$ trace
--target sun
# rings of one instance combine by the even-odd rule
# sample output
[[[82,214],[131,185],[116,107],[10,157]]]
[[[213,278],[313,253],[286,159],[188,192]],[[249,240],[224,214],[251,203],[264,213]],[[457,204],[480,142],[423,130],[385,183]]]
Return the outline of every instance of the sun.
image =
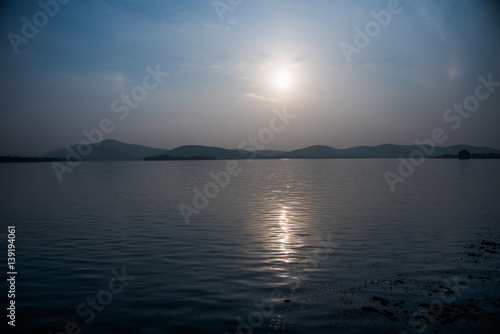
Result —
[[[291,83],[291,79],[288,73],[284,72],[281,72],[276,76],[275,81],[276,86],[280,89],[283,90],[287,89],[290,85]]]

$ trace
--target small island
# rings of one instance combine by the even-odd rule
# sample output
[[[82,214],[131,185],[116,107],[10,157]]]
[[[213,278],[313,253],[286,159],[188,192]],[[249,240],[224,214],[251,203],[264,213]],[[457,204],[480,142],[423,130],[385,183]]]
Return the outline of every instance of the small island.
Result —
[[[30,157],[10,156],[0,156],[0,163],[15,163],[36,162],[55,162],[53,161],[61,162],[66,160],[61,158],[41,157]]]
[[[459,150],[458,154],[446,154],[439,156],[433,157],[433,159],[457,159],[461,160],[478,159],[500,159],[500,154],[494,153],[485,153],[471,154],[468,150],[464,149],[460,151]]]
[[[465,149],[464,149],[460,151],[459,151],[458,155],[458,159],[461,160],[469,160],[471,157],[471,155],[469,151]]]

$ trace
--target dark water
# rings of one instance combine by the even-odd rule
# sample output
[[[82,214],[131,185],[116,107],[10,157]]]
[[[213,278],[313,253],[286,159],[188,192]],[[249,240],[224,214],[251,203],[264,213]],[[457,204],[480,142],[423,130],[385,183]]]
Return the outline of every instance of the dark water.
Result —
[[[2,259],[6,263],[7,225],[16,225],[16,332],[59,333],[310,333],[418,332],[493,332],[500,312],[499,254],[500,230],[500,161],[428,160],[392,192],[383,177],[384,171],[397,171],[398,160],[270,160],[239,163],[243,170],[198,213],[191,215],[191,224],[186,224],[178,208],[181,203],[193,206],[194,186],[201,190],[211,179],[208,173],[225,170],[227,161],[121,162],[84,162],[59,183],[49,164],[0,164],[1,241]],[[3,279],[2,294],[5,306],[8,287]],[[97,300],[92,312],[92,298]]]

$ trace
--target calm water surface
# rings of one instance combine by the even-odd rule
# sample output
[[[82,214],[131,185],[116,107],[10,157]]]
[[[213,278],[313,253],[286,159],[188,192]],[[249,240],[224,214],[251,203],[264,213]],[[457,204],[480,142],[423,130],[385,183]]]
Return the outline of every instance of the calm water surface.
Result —
[[[191,216],[191,224],[186,224],[178,208],[181,203],[192,205],[194,187],[201,189],[211,180],[209,173],[224,170],[228,161],[118,162],[84,162],[60,183],[48,163],[0,164],[1,247],[6,249],[7,225],[16,225],[17,276],[16,293],[17,313],[16,332],[60,333],[71,320],[84,333],[237,333],[303,333],[415,332],[425,324],[424,332],[492,332],[500,311],[499,256],[496,244],[500,242],[500,161],[427,160],[392,193],[383,176],[384,171],[397,171],[398,160],[262,160],[239,163],[243,170],[197,215]],[[76,313],[78,306],[97,297],[113,278],[113,268],[129,276],[128,285],[118,293],[102,292],[99,296],[106,302],[93,317]],[[425,321],[417,316],[434,300],[446,309]],[[3,296],[8,287],[2,282]]]

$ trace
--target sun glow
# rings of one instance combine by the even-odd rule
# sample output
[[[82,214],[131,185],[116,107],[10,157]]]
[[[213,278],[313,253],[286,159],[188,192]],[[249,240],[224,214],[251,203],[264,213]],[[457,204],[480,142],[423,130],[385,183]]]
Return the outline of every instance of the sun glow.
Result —
[[[283,90],[287,89],[290,85],[291,83],[291,79],[288,73],[284,72],[281,72],[276,76],[275,81],[276,86],[280,89]]]

